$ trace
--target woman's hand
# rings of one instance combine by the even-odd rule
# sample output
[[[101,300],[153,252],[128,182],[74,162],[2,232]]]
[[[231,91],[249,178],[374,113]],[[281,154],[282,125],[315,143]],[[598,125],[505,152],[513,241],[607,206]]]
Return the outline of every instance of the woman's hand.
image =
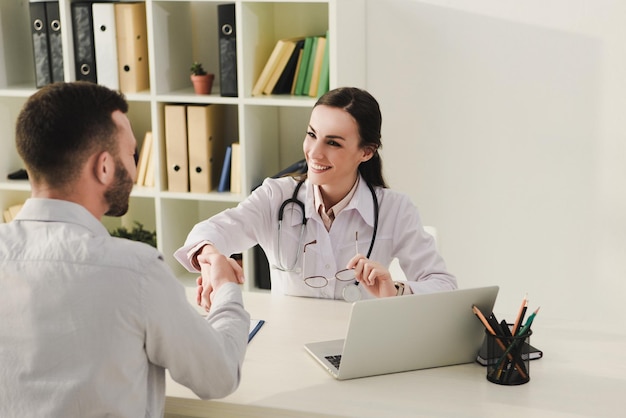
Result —
[[[368,292],[377,297],[383,297],[396,296],[397,290],[389,272],[384,266],[377,262],[368,259],[360,254],[358,254],[349,261],[346,268],[354,270],[356,280],[362,284]]]

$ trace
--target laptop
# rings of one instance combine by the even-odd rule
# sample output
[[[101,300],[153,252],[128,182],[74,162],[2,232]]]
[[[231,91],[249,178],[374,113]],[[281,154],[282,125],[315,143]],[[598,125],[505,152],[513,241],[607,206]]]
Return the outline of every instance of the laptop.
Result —
[[[491,286],[398,297],[381,298],[357,301],[352,306],[346,339],[307,343],[304,348],[336,379],[340,380],[475,362],[485,335],[485,327],[471,310],[474,304],[487,316],[491,313],[499,290],[499,286]]]

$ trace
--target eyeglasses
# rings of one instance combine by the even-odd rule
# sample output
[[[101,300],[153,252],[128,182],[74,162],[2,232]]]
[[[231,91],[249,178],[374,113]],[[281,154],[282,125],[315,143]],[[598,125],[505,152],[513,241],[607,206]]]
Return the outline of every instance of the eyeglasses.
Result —
[[[317,275],[309,276],[304,278],[304,283],[313,288],[322,288],[328,285],[329,281],[325,276]],[[336,280],[340,281],[345,282],[355,281],[356,277],[353,269],[343,269],[336,272],[334,276]],[[306,274],[306,252],[307,246],[312,245],[318,242],[314,240],[304,245],[303,252],[303,267],[302,265],[303,274]],[[358,255],[358,231],[355,235],[355,250]]]

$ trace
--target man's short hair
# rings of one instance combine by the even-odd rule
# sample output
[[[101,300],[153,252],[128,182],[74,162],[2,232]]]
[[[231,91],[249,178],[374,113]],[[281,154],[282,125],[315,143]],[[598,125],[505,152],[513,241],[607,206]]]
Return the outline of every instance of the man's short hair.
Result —
[[[31,96],[26,102],[17,118],[16,131],[16,147],[29,173],[29,178],[35,181],[42,181],[53,187],[59,187],[69,184],[77,177],[82,166],[89,156],[97,152],[108,151],[113,155],[118,155],[118,146],[116,136],[117,129],[111,114],[117,110],[127,114],[128,104],[123,94],[94,83],[83,81],[62,83],[55,83],[45,86]]]

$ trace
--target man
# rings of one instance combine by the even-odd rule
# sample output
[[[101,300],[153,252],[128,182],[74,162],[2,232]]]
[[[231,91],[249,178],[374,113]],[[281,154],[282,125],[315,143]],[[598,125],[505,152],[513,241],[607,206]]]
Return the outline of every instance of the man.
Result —
[[[215,257],[202,266],[202,280],[212,288],[210,311],[205,320],[187,301],[183,287],[165,264],[160,253],[146,244],[111,237],[100,221],[103,215],[120,216],[126,212],[136,170],[134,158],[136,143],[127,115],[128,105],[121,94],[90,82],[54,83],[41,89],[28,99],[18,117],[16,129],[16,145],[28,172],[32,193],[13,222],[0,226],[0,417],[88,417],[92,416],[143,417],[164,416],[165,368],[169,369],[172,378],[191,389],[202,398],[224,397],[236,389],[247,344],[250,317],[243,307],[239,284],[241,270],[235,270],[234,263],[223,257]]]

